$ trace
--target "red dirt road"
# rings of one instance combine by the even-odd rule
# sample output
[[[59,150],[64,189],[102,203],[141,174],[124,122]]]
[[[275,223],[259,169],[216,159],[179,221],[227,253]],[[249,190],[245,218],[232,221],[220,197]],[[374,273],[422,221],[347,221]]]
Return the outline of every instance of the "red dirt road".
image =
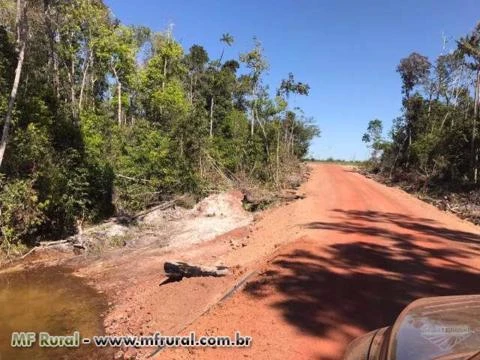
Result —
[[[195,330],[198,335],[231,335],[236,331],[253,337],[253,347],[245,349],[179,349],[162,351],[156,358],[167,359],[311,359],[333,360],[341,359],[346,345],[356,336],[376,328],[391,324],[404,306],[415,299],[428,296],[480,293],[480,232],[478,228],[416,199],[400,190],[383,186],[341,166],[313,164],[310,180],[302,187],[307,197],[290,205],[267,212],[252,235],[252,244],[271,243],[273,238],[286,234],[292,237],[288,243],[278,248],[268,261],[259,264],[261,273],[250,281],[243,290],[195,321],[184,333]]]

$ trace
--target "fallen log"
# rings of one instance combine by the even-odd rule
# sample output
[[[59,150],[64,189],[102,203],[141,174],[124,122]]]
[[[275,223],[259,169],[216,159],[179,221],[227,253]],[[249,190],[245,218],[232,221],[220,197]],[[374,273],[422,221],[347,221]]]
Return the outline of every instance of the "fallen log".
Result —
[[[287,202],[301,199],[303,199],[307,196],[304,194],[291,193],[287,193],[279,196],[282,200]]]
[[[172,200],[164,202],[160,204],[143,211],[138,213],[132,217],[135,220],[142,220],[144,216],[154,211],[159,210],[165,210],[176,205],[177,202],[186,198],[186,195],[182,195]]]
[[[48,247],[57,246],[62,244],[66,244],[71,241],[68,239],[64,240],[50,241],[43,241],[39,242],[39,247]]]
[[[26,253],[19,257],[19,259],[24,259],[30,255],[38,251],[40,251],[48,249],[56,249],[63,250],[67,249],[70,244],[71,241],[67,239],[68,240],[51,241],[47,241],[39,242],[36,246],[32,248],[27,252]],[[73,246],[75,247],[75,243]]]
[[[164,268],[165,274],[168,278],[172,279],[179,280],[185,277],[187,278],[194,277],[202,277],[209,276],[218,277],[227,275],[229,272],[228,268],[224,266],[218,266],[210,267],[198,265],[192,265],[184,262],[176,261],[172,261],[170,262],[164,262]]]

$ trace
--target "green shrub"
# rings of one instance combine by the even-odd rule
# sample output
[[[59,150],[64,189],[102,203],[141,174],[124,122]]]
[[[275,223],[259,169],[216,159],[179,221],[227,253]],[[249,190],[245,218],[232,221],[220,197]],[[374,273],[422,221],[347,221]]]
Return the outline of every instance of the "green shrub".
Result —
[[[0,195],[0,233],[2,242],[1,247],[8,250],[13,245],[17,245],[22,241],[32,243],[31,235],[35,234],[40,225],[45,221],[45,217],[43,213],[44,208],[48,206],[48,202],[40,202],[37,191],[34,188],[34,181],[30,179],[24,180],[15,180],[11,182],[5,182],[0,179],[0,184],[1,188]]]

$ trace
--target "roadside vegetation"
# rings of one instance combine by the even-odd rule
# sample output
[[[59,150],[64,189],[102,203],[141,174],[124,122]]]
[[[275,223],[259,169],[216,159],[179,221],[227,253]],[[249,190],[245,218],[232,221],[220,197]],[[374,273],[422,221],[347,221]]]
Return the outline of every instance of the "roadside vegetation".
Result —
[[[116,19],[102,0],[73,0],[68,2],[56,0],[7,0],[0,3],[0,224],[0,249],[9,254],[15,254],[42,239],[58,239],[74,233],[83,223],[97,222],[115,214],[128,214],[150,207],[181,193],[204,195],[216,190],[224,183],[255,183],[281,189],[298,167],[298,160],[307,154],[310,140],[319,134],[319,129],[299,109],[288,107],[291,97],[309,95],[309,86],[288,73],[275,90],[265,85],[264,76],[269,67],[260,41],[254,39],[251,49],[234,58],[228,57],[234,52],[235,38],[229,34],[221,34],[222,53],[210,54],[199,44],[185,50],[175,38],[171,28],[159,33],[142,26],[126,26]]]
[[[447,209],[476,222],[480,222],[479,169],[479,156],[480,148],[479,133],[480,111],[480,22],[472,32],[457,40],[451,50],[444,48],[444,53],[433,60],[415,52],[400,60],[397,71],[402,80],[402,115],[394,120],[388,139],[383,138],[383,125],[381,120],[375,119],[369,122],[367,130],[362,139],[372,150],[368,170],[389,183],[400,183],[408,190],[421,193],[424,198],[443,208]]]
[[[307,161],[322,163],[329,163],[342,165],[355,166],[362,166],[366,163],[364,162],[366,161],[354,160],[336,159],[331,157],[324,159],[317,159],[312,157]]]

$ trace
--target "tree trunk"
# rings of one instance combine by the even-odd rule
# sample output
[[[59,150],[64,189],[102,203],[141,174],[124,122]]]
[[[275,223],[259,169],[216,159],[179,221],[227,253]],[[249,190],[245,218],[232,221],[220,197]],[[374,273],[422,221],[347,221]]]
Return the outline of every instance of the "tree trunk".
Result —
[[[432,94],[429,95],[428,105],[429,103],[428,108],[427,117],[430,121],[432,106]]]
[[[49,56],[53,74],[52,75],[52,83],[55,95],[57,100],[61,99],[60,98],[59,88],[60,84],[59,73],[58,56],[56,52],[57,32],[54,28],[52,24],[51,15],[51,0],[44,0],[44,10],[45,22],[48,34],[49,44]]]
[[[210,137],[213,137],[213,120],[214,102],[214,96],[211,97],[210,106],[210,129],[209,133]]]
[[[190,80],[190,104],[193,105],[193,87],[194,79],[194,75],[191,75]]]
[[[90,93],[93,94],[94,92],[95,82],[97,81],[95,76],[94,72],[91,72],[89,77],[90,87]],[[90,58],[90,69],[94,69],[94,58],[92,55]]]
[[[81,112],[83,107],[83,101],[84,91],[86,84],[86,80],[90,63],[89,59],[90,56],[90,54],[85,63],[83,73],[81,85],[79,98],[79,102],[78,109],[79,107],[79,112]]]
[[[474,112],[472,127],[471,153],[472,168],[473,174],[473,180],[476,185],[478,178],[478,153],[476,148],[477,126],[478,115],[479,111],[480,91],[480,68],[477,72],[475,88]]]
[[[252,108],[252,112],[251,125],[251,135],[253,138],[254,132],[255,115],[256,101],[257,100],[254,100]]]
[[[9,138],[9,133],[13,109],[15,103],[23,65],[25,54],[27,35],[27,1],[17,0],[17,44],[19,52],[18,55],[17,67],[16,67],[14,80],[11,91],[1,139],[0,142],[0,168],[3,161],[6,148]]]
[[[293,119],[290,133],[289,146],[290,151],[291,149],[291,154],[294,155],[294,135],[295,125],[295,120],[294,121]]]
[[[223,47],[221,55],[219,59],[219,64],[221,65],[222,60],[224,55],[225,49],[225,47]]]
[[[285,149],[284,153],[287,154],[289,154],[289,145],[288,138],[289,128],[288,121],[288,117],[284,120],[283,124],[284,132],[284,138],[283,142],[284,142]]]
[[[261,128],[264,140],[264,145],[269,164],[270,162],[270,153],[268,143],[268,138],[266,133],[265,128],[261,122],[258,116],[258,113],[254,110],[253,117],[254,119],[260,127]]]
[[[72,58],[72,59],[69,76],[70,82],[70,90],[71,104],[72,114],[74,121],[77,121],[76,107],[75,105],[76,101],[75,90],[75,58]]]
[[[251,135],[253,138],[254,133],[255,115],[255,111],[257,103],[256,92],[256,81],[254,81],[254,83],[252,87],[252,96],[253,100],[252,105],[252,110],[251,129]]]
[[[117,108],[118,116],[118,123],[120,127],[122,124],[122,93],[121,95],[122,89],[122,85],[120,81],[117,81],[117,85],[118,103],[118,110]]]
[[[395,171],[396,165],[398,161],[400,154],[404,145],[408,138],[406,136],[403,142],[401,147],[399,147],[398,151],[395,158],[394,162],[390,170],[389,178],[392,179],[393,173]]]
[[[54,48],[52,53],[53,59],[53,84],[55,93],[57,100],[60,100],[60,80],[59,71],[58,56],[55,50]]]
[[[165,85],[167,69],[167,60],[165,57],[164,64],[163,72],[162,87],[162,92],[165,88]]]
[[[122,85],[120,81],[115,67],[113,65],[112,67],[112,71],[116,80],[117,84],[117,94],[118,98],[117,111],[118,125],[121,126],[122,124],[122,97],[121,99],[122,94],[121,93],[122,89]]]
[[[276,180],[277,186],[279,183],[279,178],[280,168],[279,170],[280,164],[280,123],[278,125],[277,131],[277,135],[276,154]]]

